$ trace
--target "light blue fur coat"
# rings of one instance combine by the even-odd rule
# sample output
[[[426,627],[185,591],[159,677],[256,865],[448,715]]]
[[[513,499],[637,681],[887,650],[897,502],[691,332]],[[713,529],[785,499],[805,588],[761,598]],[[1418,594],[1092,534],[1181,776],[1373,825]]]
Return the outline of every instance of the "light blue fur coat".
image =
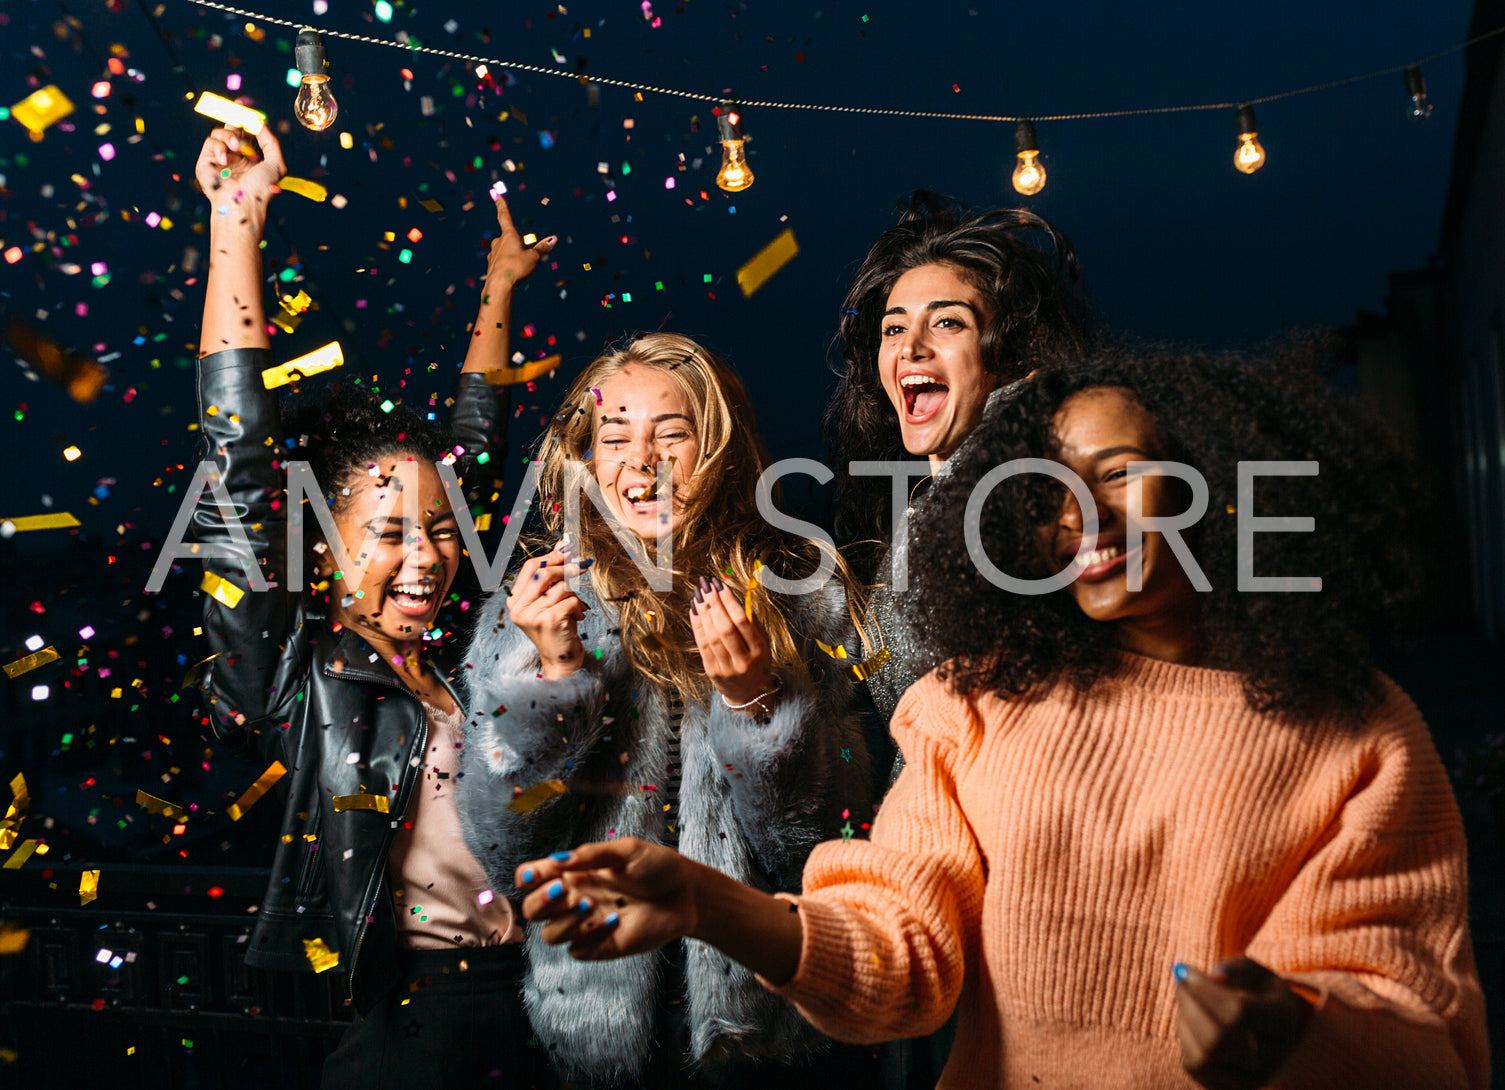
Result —
[[[457,803],[465,838],[497,894],[517,899],[513,873],[520,863],[587,842],[626,836],[661,842],[670,725],[663,690],[629,669],[616,630],[616,609],[600,605],[587,585],[577,593],[591,607],[580,627],[586,665],[566,681],[543,681],[537,650],[523,633],[505,620],[505,589],[492,595],[480,612],[465,668],[471,697]],[[813,595],[781,598],[807,670],[775,669],[783,688],[774,714],[763,723],[730,711],[712,691],[709,711],[686,693],[681,733],[680,852],[761,890],[798,892],[803,863],[816,843],[839,835],[844,808],[857,824],[870,816],[870,767],[860,722],[850,703],[854,679],[847,665],[862,658],[854,640],[845,662],[832,660],[813,643],[842,644],[851,630],[841,586],[835,579]],[[548,946],[529,923],[524,998],[534,1030],[566,1075],[599,1084],[640,1075],[648,1062],[663,959],[661,952],[605,962],[576,962],[563,946]],[[704,943],[686,939],[686,1008],[695,1062],[799,1059],[825,1042],[789,1003],[760,986],[751,972]],[[568,792],[523,815],[508,808],[515,790],[553,779],[563,781]]]

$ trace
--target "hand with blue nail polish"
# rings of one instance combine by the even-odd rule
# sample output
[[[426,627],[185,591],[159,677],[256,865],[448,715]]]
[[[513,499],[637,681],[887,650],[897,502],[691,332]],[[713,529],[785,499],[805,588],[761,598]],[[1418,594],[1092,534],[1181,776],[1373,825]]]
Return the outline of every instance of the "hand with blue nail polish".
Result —
[[[1249,958],[1241,956],[1224,962],[1207,974],[1179,961],[1171,969],[1176,982],[1177,1032],[1184,1066],[1193,1079],[1209,1090],[1255,1090],[1268,1084],[1299,1044],[1313,1007],[1280,976]]]

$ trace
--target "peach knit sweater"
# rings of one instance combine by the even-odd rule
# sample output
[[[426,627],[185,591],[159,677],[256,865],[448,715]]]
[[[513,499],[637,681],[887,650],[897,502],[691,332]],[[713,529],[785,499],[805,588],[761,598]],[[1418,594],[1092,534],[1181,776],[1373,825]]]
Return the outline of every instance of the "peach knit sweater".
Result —
[[[1195,1088],[1181,1066],[1175,1034],[1174,961],[1206,968],[1241,952],[1321,995],[1302,1041],[1272,1086],[1340,1089],[1487,1086],[1489,1064],[1482,999],[1466,918],[1465,846],[1459,815],[1427,728],[1411,701],[1386,678],[1384,703],[1360,729],[1329,723],[1301,726],[1249,709],[1236,674],[1124,655],[1115,675],[1084,694],[1062,684],[1040,702],[957,695],[932,673],[908,691],[891,724],[908,764],[881,808],[869,842],[827,843],[810,856],[799,899],[805,941],[797,975],[781,989],[822,1032],[863,1043],[930,1033],[959,1005],[959,1028],[942,1088]]]

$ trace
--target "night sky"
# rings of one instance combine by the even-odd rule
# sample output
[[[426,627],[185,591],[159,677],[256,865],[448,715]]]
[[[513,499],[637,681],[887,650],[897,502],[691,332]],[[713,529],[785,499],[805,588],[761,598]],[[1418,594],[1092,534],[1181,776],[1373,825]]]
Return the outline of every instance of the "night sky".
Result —
[[[486,190],[501,178],[522,229],[563,239],[517,302],[514,347],[532,358],[562,353],[561,371],[520,396],[506,472],[515,487],[520,455],[581,365],[624,333],[665,328],[692,335],[729,358],[748,380],[772,454],[819,456],[818,417],[832,387],[831,340],[847,280],[903,195],[923,185],[982,207],[1028,203],[1074,239],[1093,303],[1108,325],[1147,337],[1233,346],[1382,309],[1388,272],[1425,266],[1437,245],[1462,75],[1461,52],[1425,65],[1435,116],[1413,124],[1399,73],[1258,107],[1268,166],[1252,177],[1233,170],[1234,110],[1038,124],[1049,182],[1038,198],[1012,192],[1013,125],[752,107],[744,112],[756,185],[735,196],[718,191],[713,103],[580,83],[577,73],[758,100],[1033,116],[1244,100],[1406,63],[1464,40],[1470,7],[1464,0],[1346,3],[1276,0],[1231,11],[1200,4],[730,3],[400,4],[384,23],[369,0],[329,0],[327,12],[280,0],[266,13],[339,30],[544,67],[561,75],[510,74],[498,64],[481,80],[470,63],[329,37],[338,122],[324,134],[295,127],[283,140],[291,173],[322,182],[344,207],[280,195],[266,246],[266,271],[284,291],[306,290],[319,308],[273,346],[284,360],[339,338],[348,362],[331,380],[367,384],[420,407],[445,396],[461,360],[494,222]],[[71,511],[93,548],[149,561],[175,515],[195,455],[193,371],[207,245],[191,167],[211,122],[191,111],[190,91],[246,96],[275,122],[291,118],[292,30],[182,2],[12,0],[0,7],[5,106],[56,83],[78,108],[34,143],[14,118],[0,124],[0,318],[106,363],[111,380],[93,404],[79,405],[17,358],[3,370],[5,473],[0,518]],[[85,594],[93,573],[53,563],[80,530],[19,533],[11,542],[0,656],[12,661],[34,634],[70,653],[81,620],[99,628],[150,603],[102,567],[94,599]],[[787,226],[801,252],[750,299],[738,289],[735,270]],[[199,576],[185,567],[168,589],[188,599]],[[71,611],[40,611],[68,582]],[[177,632],[189,662],[203,654]]]

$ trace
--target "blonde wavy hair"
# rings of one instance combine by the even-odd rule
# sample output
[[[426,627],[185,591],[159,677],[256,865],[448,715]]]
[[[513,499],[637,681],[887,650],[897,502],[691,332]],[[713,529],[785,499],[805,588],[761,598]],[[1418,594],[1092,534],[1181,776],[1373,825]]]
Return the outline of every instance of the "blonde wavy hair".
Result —
[[[784,578],[801,578],[814,572],[823,554],[830,555],[847,594],[848,608],[866,654],[868,626],[860,622],[861,594],[842,557],[827,545],[787,535],[764,521],[756,506],[756,483],[769,462],[744,385],[727,365],[692,339],[678,334],[654,333],[639,336],[598,356],[576,379],[540,444],[538,489],[548,539],[535,539],[529,551],[544,551],[564,529],[566,498],[594,477],[595,436],[599,416],[596,388],[631,365],[664,373],[677,388],[690,412],[699,445],[698,461],[690,470],[673,530],[673,583],[670,592],[654,591],[594,504],[581,497],[577,554],[595,559],[589,574],[598,601],[616,608],[623,647],[630,665],[659,684],[672,686],[701,703],[711,694],[688,618],[697,579],[714,575],[739,594],[745,594],[759,563]],[[767,631],[774,665],[804,669],[799,642],[777,597],[760,585],[749,597],[752,616]],[[654,542],[643,543],[650,564],[656,560]]]

